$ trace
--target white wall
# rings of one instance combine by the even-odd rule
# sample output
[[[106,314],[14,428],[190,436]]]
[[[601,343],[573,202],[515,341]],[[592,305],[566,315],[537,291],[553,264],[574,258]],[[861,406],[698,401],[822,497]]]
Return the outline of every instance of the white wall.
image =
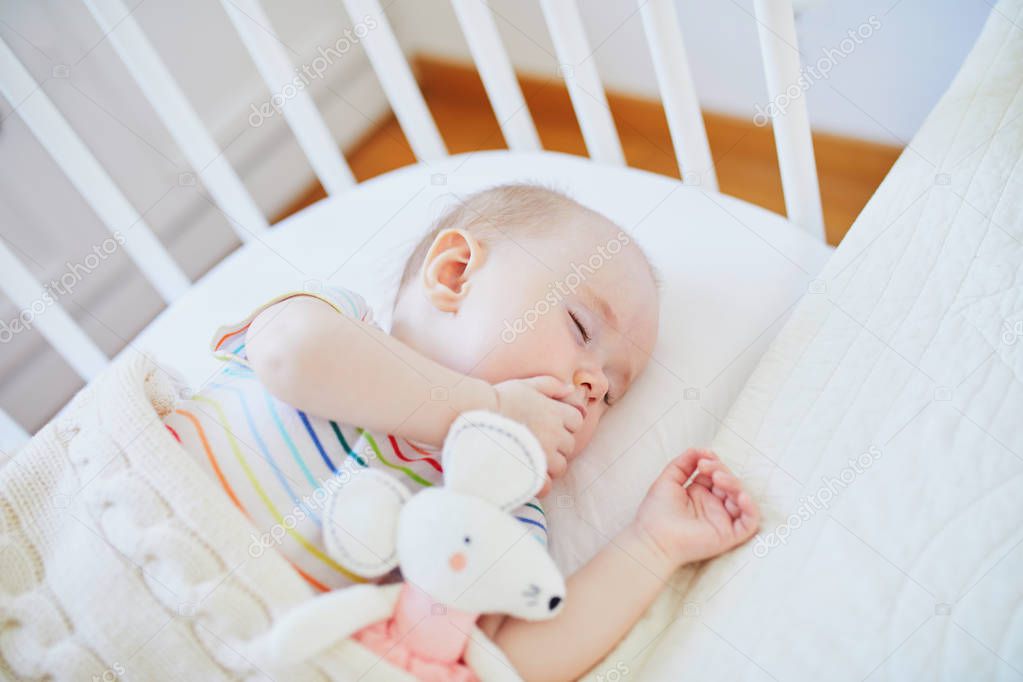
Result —
[[[179,174],[190,169],[79,0],[0,0],[0,36],[15,52],[190,275],[196,277],[239,244],[223,218],[195,188],[178,184]],[[838,47],[848,31],[875,15],[881,28],[833,67],[829,80],[815,84],[808,93],[811,116],[816,127],[894,143],[907,141],[942,92],[975,38],[990,7],[982,0],[815,0],[798,18],[803,55],[815,61],[826,47]],[[265,102],[269,95],[220,6],[215,0],[126,0],[141,25],[265,212],[272,215],[314,178],[280,115],[255,128],[247,122],[251,105]],[[68,262],[76,263],[106,236],[103,227],[22,123],[11,104],[0,99],[0,235],[43,282],[60,275]],[[765,98],[750,0],[723,1],[676,0],[703,106],[748,117]],[[118,351],[163,305],[132,263],[118,252],[60,301],[110,355]],[[0,406],[33,429],[57,409],[80,382],[33,330],[0,345]],[[634,0],[579,0],[597,66],[611,89],[655,96],[655,85]],[[386,104],[360,47],[332,65],[310,88],[340,145],[348,146],[386,112]],[[338,0],[264,0],[264,5],[296,67],[311,62],[319,47],[331,46],[351,24]],[[405,49],[466,60],[468,51],[447,0],[383,0]],[[557,61],[536,0],[490,0],[503,38],[518,69],[554,76]],[[0,321],[8,321],[20,312],[0,295]]]

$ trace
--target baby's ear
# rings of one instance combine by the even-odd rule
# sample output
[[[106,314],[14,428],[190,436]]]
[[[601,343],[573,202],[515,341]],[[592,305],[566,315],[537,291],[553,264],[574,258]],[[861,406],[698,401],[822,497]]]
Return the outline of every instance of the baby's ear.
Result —
[[[422,269],[422,285],[427,299],[440,310],[446,312],[456,312],[467,294],[471,277],[482,265],[484,260],[483,249],[479,241],[465,229],[450,228],[442,231],[436,236],[425,257]]]
[[[445,441],[442,458],[446,488],[488,500],[507,511],[520,506],[536,495],[543,486],[546,473],[546,459],[540,444],[531,431],[522,424],[492,412],[474,411],[464,413],[455,420]]]
[[[332,492],[326,503],[323,521],[323,537],[328,554],[346,568],[363,577],[372,578],[383,576],[398,565],[396,546],[398,521],[401,509],[410,495],[408,489],[388,474],[372,469],[353,471],[350,480],[342,484],[336,479],[340,487]]]

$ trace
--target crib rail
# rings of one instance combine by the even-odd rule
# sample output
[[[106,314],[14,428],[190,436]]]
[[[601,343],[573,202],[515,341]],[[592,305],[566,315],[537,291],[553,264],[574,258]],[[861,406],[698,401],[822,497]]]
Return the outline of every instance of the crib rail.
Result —
[[[4,464],[7,458],[11,455],[28,440],[28,433],[4,411],[0,408],[0,467]]]
[[[26,267],[18,260],[4,242],[0,240],[0,288],[21,310],[30,311],[33,316],[33,324],[46,339],[83,379],[89,380],[99,373],[107,362],[107,357],[52,296],[48,299],[36,280]]]
[[[824,223],[808,114],[805,97],[787,98],[790,103],[784,110],[771,113],[788,220],[818,238],[824,240]],[[770,101],[779,101],[788,87],[798,82],[800,77],[800,62],[793,14],[790,0],[755,0],[755,10]]]
[[[123,234],[126,250],[167,303],[185,291],[189,284],[187,278],[159,242],[149,227],[39,86],[5,43],[0,39],[0,91],[8,101],[18,104],[19,114],[31,131],[112,234]],[[0,285],[20,288],[19,271],[6,268],[0,272]]]
[[[282,95],[290,85],[295,94],[289,95],[288,105],[282,108],[283,115],[324,189],[330,195],[340,193],[355,184],[355,179],[307,89],[296,89],[293,82],[295,77],[292,65],[258,0],[222,0],[222,5],[271,93]]]
[[[247,242],[267,230],[268,222],[209,133],[182,91],[121,0],[83,0],[136,83],[153,106],[155,111],[242,241]]]
[[[510,149],[517,151],[535,151],[541,149],[539,137],[508,56],[504,49],[491,12],[480,0],[452,0],[453,6],[506,142]]]
[[[376,27],[365,35],[363,44],[377,76],[386,94],[401,128],[408,140],[417,159],[421,161],[437,160],[448,155],[445,145],[386,16],[377,0],[343,0],[349,16],[354,21],[366,20],[376,22]]]
[[[703,121],[673,0],[650,0],[640,3],[640,12],[645,32],[647,36],[681,177],[686,180],[695,175],[698,185],[714,191],[718,189],[717,177]]]
[[[122,237],[128,254],[168,304],[188,289],[189,281],[141,217],[6,44],[0,41],[0,91],[110,231]],[[243,242],[255,239],[268,229],[268,222],[158,54],[121,0],[82,0],[216,204]],[[636,0],[649,47],[681,175],[709,192],[718,190],[715,166],[702,118],[674,0]],[[538,0],[589,155],[599,162],[624,165],[624,154],[589,41],[575,0]],[[417,160],[427,162],[445,157],[448,151],[379,0],[343,0],[351,22],[368,26],[360,41]],[[452,0],[453,8],[508,146],[517,151],[540,150],[540,139],[486,0]],[[773,119],[787,214],[793,223],[823,239],[823,221],[805,98],[797,98]],[[342,193],[356,182],[351,171],[307,89],[298,89],[280,110],[320,182],[329,194]],[[224,10],[271,93],[281,93],[294,80],[294,68],[259,0],[221,0]],[[772,99],[799,80],[799,62],[791,0],[754,0],[767,86]],[[95,376],[107,362],[106,356],[55,300],[34,321],[43,336],[84,380]],[[7,245],[0,240],[0,289],[22,310],[30,309],[43,292],[39,283]],[[0,443],[22,438],[24,434],[9,416],[0,411]]]
[[[575,0],[541,0],[541,5],[555,48],[564,80],[590,156],[594,160],[624,165],[624,154],[607,102],[606,95],[592,56]]]

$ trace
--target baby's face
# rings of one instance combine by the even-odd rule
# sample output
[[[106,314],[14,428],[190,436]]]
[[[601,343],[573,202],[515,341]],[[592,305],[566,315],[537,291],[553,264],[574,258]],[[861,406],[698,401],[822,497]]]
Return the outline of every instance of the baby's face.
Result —
[[[485,249],[484,260],[468,277],[465,294],[456,312],[433,320],[435,327],[426,334],[443,333],[445,342],[431,344],[428,353],[443,364],[492,383],[540,375],[552,375],[574,387],[574,392],[563,400],[579,409],[585,421],[577,433],[573,456],[579,453],[590,441],[603,415],[623,396],[646,365],[656,339],[658,324],[658,292],[645,258],[627,235],[609,222],[584,214],[553,236],[517,237],[513,234]]]

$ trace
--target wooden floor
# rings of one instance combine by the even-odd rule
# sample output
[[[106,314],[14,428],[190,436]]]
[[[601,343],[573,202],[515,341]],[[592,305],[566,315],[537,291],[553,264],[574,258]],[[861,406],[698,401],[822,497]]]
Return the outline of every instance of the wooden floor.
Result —
[[[828,241],[837,245],[900,153],[900,148],[826,134],[813,135]],[[471,66],[421,58],[414,60],[414,67],[428,105],[451,153],[507,148],[476,71]],[[769,127],[757,127],[751,121],[715,114],[705,114],[708,136],[717,171],[721,191],[783,214],[784,208],[773,137]],[[611,93],[607,95],[628,165],[678,178],[678,170],[663,110],[659,102]],[[519,80],[545,149],[585,155],[585,146],[566,91],[560,81],[520,75]],[[416,161],[394,117],[382,122],[345,156],[359,182]],[[315,183],[276,219],[280,219],[324,197],[324,191]]]

